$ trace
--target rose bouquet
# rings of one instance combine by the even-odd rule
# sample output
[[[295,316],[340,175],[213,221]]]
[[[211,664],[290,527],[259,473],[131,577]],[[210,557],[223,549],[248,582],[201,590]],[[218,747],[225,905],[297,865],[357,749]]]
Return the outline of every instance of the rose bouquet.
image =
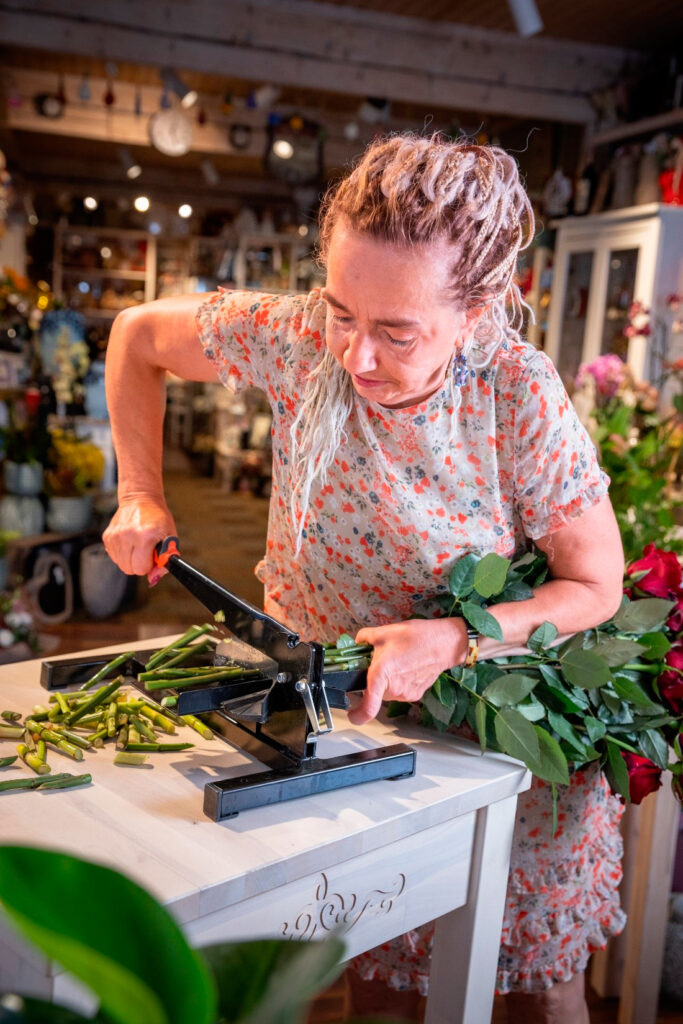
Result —
[[[477,735],[483,752],[489,747],[521,760],[535,775],[553,785],[569,783],[569,771],[598,760],[614,792],[638,804],[645,794],[659,788],[663,771],[671,772],[673,790],[683,802],[683,590],[681,569],[676,555],[649,544],[641,559],[628,566],[622,603],[616,615],[599,626],[573,635],[557,646],[557,628],[546,621],[528,637],[528,655],[492,658],[469,667],[459,666],[441,674],[422,699],[420,713],[423,723],[441,730],[467,726]],[[499,624],[486,607],[499,602],[528,599],[548,574],[545,556],[529,552],[514,562],[492,553],[479,559],[470,554],[457,561],[449,576],[449,593],[441,596],[444,614],[461,616],[484,635],[502,640]],[[398,714],[409,706],[393,704],[389,713]]]

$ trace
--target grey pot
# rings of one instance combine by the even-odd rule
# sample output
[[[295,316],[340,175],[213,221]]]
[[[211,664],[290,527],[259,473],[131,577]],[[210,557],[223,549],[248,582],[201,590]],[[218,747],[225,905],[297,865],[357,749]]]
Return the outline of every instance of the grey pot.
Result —
[[[4,478],[7,491],[12,494],[23,496],[35,496],[41,493],[43,486],[43,466],[37,462],[17,463],[7,459],[4,464]]]
[[[128,577],[111,561],[102,543],[87,546],[81,551],[79,580],[82,600],[86,610],[92,617],[100,619],[112,616],[119,610],[127,591]]]

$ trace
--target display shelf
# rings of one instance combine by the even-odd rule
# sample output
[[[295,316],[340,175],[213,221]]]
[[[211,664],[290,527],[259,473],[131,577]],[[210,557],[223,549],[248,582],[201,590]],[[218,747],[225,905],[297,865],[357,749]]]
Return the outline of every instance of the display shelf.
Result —
[[[69,308],[76,310],[88,319],[111,320],[123,309],[153,300],[156,294],[156,239],[151,234],[141,231],[63,224],[58,225],[55,232],[53,289],[56,297],[63,300]]]
[[[623,357],[637,380],[656,380],[661,372],[661,359],[671,339],[657,339],[661,350],[657,353],[652,341],[668,295],[679,292],[683,286],[683,259],[679,240],[683,235],[683,208],[654,203],[590,216],[566,218],[551,225],[557,230],[546,352],[556,364],[563,381],[571,388],[580,363],[589,363],[601,354],[614,353]],[[652,337],[637,335],[628,340],[621,330],[628,322],[628,312],[632,302],[641,302],[650,312]]]
[[[670,128],[676,128],[683,125],[683,107],[678,107],[664,113],[629,123],[620,124],[608,129],[586,135],[586,149],[594,149],[599,146],[654,133]]]

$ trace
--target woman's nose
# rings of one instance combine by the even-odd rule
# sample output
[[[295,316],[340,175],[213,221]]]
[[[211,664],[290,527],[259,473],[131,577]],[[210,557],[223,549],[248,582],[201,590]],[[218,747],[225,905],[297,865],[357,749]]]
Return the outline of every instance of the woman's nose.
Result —
[[[347,346],[343,355],[343,364],[347,372],[360,375],[366,372],[375,370],[377,366],[377,360],[373,341],[367,334],[359,330],[349,332]]]

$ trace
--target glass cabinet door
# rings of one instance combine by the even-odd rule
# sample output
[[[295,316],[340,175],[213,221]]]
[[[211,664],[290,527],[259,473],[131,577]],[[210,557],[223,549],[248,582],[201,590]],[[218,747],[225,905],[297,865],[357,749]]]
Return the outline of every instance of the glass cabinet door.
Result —
[[[609,268],[605,300],[605,307],[602,327],[601,354],[613,353],[627,360],[629,339],[622,334],[629,321],[628,311],[635,298],[634,292],[640,248],[630,248],[611,251],[609,255]]]
[[[568,261],[566,287],[560,332],[560,346],[557,366],[559,374],[566,386],[571,386],[581,363],[594,253],[588,251],[571,253]]]

